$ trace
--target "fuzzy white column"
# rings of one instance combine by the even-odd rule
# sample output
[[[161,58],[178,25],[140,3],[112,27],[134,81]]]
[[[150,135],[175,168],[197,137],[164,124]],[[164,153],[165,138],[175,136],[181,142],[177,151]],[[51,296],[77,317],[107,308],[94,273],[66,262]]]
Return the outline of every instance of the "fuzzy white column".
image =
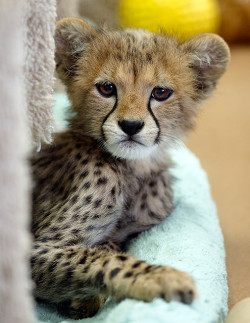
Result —
[[[26,18],[27,30],[25,48],[26,46],[26,57],[25,72],[27,92],[27,102],[30,127],[32,134],[33,144],[39,149],[40,144],[43,142],[49,143],[51,141],[52,123],[52,109],[54,102],[53,95],[53,78],[55,66],[54,57],[54,36],[56,16],[56,0],[26,0],[27,4],[27,11]]]
[[[6,0],[0,0],[0,323],[27,323],[34,322],[29,264],[30,242],[29,228],[30,224],[29,214],[30,208],[30,182],[27,158],[29,149],[28,130],[28,124],[26,111],[25,92],[23,73],[24,51],[23,41],[24,29],[23,17],[24,9],[24,1]]]

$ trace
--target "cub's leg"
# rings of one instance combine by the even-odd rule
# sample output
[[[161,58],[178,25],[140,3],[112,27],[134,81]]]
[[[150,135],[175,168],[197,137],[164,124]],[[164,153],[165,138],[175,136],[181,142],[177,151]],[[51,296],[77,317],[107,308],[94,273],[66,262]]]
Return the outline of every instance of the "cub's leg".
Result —
[[[99,298],[100,295],[107,296],[111,295],[114,299],[119,300],[126,298],[133,298],[146,301],[150,301],[157,297],[163,298],[167,301],[174,300],[180,301],[187,304],[191,303],[196,293],[193,280],[188,274],[181,272],[169,267],[148,265],[146,262],[137,260],[131,256],[120,252],[101,250],[97,248],[85,248],[81,246],[63,247],[63,248],[38,242],[34,244],[31,261],[33,273],[33,279],[36,285],[35,296],[50,302],[59,304],[64,303],[67,314],[75,318],[81,318],[93,315],[103,303],[103,299]]]

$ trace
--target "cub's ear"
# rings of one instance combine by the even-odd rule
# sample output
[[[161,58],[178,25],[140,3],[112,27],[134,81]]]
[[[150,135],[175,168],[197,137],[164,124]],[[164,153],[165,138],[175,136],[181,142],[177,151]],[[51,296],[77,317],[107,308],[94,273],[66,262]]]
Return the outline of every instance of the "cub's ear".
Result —
[[[85,22],[80,19],[74,18],[65,18],[58,21],[56,26],[55,37],[55,44],[56,48],[55,53],[56,68],[59,75],[63,82],[66,83],[75,75],[76,69],[76,63],[79,58],[82,54],[88,43],[90,43],[97,35],[97,31],[91,26]]]
[[[185,54],[187,54],[189,67],[194,71],[194,81],[197,92],[197,99],[200,100],[204,99],[210,96],[218,81],[225,71],[230,59],[230,51],[228,46],[224,40],[220,36],[213,34],[203,33],[205,34],[199,34],[185,41],[181,46]]]

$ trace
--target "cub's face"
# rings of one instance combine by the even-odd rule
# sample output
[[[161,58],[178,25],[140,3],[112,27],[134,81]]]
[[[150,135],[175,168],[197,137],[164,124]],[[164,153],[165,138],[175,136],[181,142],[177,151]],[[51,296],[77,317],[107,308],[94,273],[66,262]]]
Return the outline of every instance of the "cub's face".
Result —
[[[141,30],[130,30],[113,32],[101,31],[97,32],[87,24],[78,19],[64,19],[58,23],[56,34],[56,57],[58,73],[66,85],[74,109],[77,113],[77,117],[72,121],[72,127],[83,134],[94,138],[114,156],[127,159],[141,159],[151,155],[160,147],[167,146],[175,140],[183,136],[187,130],[191,128],[200,103],[211,94],[219,78],[223,74],[229,59],[228,47],[219,36],[207,34],[199,35],[182,44],[172,39]]]

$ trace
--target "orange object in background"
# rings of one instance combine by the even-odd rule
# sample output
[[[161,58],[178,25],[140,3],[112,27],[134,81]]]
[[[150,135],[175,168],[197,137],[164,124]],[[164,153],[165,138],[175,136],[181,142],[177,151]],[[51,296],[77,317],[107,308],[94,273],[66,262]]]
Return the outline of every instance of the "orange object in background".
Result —
[[[221,13],[221,22],[219,34],[227,41],[230,42],[250,42],[250,0],[219,0],[220,9]]]

